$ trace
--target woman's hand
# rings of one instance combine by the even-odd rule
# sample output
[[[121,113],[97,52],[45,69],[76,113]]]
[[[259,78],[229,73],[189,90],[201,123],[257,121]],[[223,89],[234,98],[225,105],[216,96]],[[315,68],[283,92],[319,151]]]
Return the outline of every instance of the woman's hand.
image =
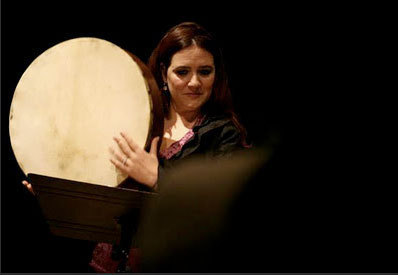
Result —
[[[110,149],[112,156],[110,160],[116,167],[137,181],[151,188],[155,188],[158,177],[158,168],[159,164],[157,156],[157,145],[160,137],[155,137],[152,141],[150,151],[149,153],[140,147],[129,137],[125,133],[121,133],[121,137],[114,137],[115,140],[122,152],[122,154],[117,152],[111,148]]]
[[[34,196],[35,194],[34,192],[31,184],[25,180],[23,180],[22,183]]]

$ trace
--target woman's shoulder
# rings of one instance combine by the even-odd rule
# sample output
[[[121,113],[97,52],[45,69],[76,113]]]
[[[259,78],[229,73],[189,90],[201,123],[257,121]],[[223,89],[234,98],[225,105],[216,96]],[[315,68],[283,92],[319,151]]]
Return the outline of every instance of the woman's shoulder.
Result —
[[[200,125],[195,126],[194,131],[200,133],[198,134],[202,134],[210,131],[227,129],[229,131],[234,131],[239,132],[238,128],[235,125],[232,120],[232,119],[225,115],[206,115]]]
[[[201,142],[206,144],[202,146],[211,148],[215,153],[220,153],[233,150],[242,147],[241,142],[241,134],[238,128],[234,123],[232,119],[224,115],[215,116],[207,117],[200,126],[196,129],[196,133]]]

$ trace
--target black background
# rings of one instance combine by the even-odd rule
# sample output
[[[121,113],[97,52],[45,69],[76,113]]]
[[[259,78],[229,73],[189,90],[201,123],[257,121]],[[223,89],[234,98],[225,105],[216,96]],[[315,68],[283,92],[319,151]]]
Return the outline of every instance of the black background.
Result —
[[[368,23],[353,16],[359,12],[346,6],[313,6],[301,4],[255,5],[246,4],[242,6],[227,4],[214,8],[215,3],[200,2],[159,5],[155,3],[138,4],[131,1],[93,1],[33,2],[2,1],[1,28],[1,108],[2,137],[1,212],[1,263],[3,272],[34,272],[47,271],[62,272],[85,271],[92,244],[49,236],[40,217],[40,211],[35,200],[22,186],[23,173],[17,165],[10,144],[8,132],[8,114],[14,90],[22,74],[33,60],[43,52],[56,44],[71,38],[90,36],[105,39],[133,53],[145,62],[160,39],[169,28],[183,21],[195,21],[214,33],[223,50],[236,110],[247,130],[254,145],[275,144],[280,148],[284,179],[291,185],[302,185],[306,198],[311,198],[318,215],[330,219],[323,226],[337,228],[346,241],[351,241],[351,253],[343,247],[324,254],[332,260],[314,271],[377,271],[380,266],[384,268],[391,266],[390,257],[382,244],[391,241],[386,235],[380,236],[380,231],[372,231],[372,236],[379,235],[375,240],[369,236],[371,230],[381,223],[381,227],[388,227],[390,220],[385,213],[386,220],[373,213],[375,206],[371,200],[357,195],[367,192],[363,187],[358,189],[357,177],[343,172],[353,172],[353,165],[347,165],[347,159],[352,156],[347,146],[353,143],[350,113],[356,112],[351,102],[357,91],[350,82],[355,76],[353,65],[361,49],[356,42]],[[343,263],[333,265],[333,256],[344,252],[348,260]],[[265,264],[256,271],[268,271]],[[292,267],[289,271],[301,272],[309,269],[296,270]]]

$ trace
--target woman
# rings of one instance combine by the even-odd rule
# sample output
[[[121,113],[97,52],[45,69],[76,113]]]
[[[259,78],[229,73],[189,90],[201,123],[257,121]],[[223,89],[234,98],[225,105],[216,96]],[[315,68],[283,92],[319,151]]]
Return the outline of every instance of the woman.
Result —
[[[154,190],[159,188],[157,184],[165,170],[181,159],[197,155],[208,157],[226,156],[236,150],[246,147],[246,132],[244,128],[239,122],[233,109],[231,94],[229,89],[221,51],[210,33],[196,23],[190,22],[184,22],[170,29],[161,40],[150,57],[148,65],[162,91],[163,106],[165,115],[164,130],[160,151],[157,156],[159,137],[153,138],[149,153],[142,149],[129,137],[123,133],[114,139],[123,153],[112,152],[111,162],[119,169],[138,182]],[[98,272],[114,272],[119,262],[111,259],[112,248],[110,244],[99,243],[94,251],[91,266]],[[136,250],[132,249],[130,253],[128,265],[134,269]],[[27,187],[31,189],[30,183],[24,182]]]
[[[153,139],[149,153],[138,147],[133,140],[124,134],[114,138],[124,155],[114,152],[111,161],[115,166],[137,181],[155,190],[158,188],[157,183],[165,170],[181,159],[200,154],[209,157],[225,156],[238,149],[246,147],[246,131],[239,122],[233,110],[231,94],[229,89],[221,51],[210,33],[196,23],[184,22],[170,29],[158,44],[149,59],[149,67],[162,91],[163,106],[165,115],[164,133],[158,158],[156,152],[158,138]],[[108,244],[99,244],[94,251],[93,260],[90,264],[97,272],[113,272],[117,266],[117,261],[111,260],[112,247]],[[128,266],[137,272],[137,250],[131,249]]]
[[[172,162],[192,155],[203,154],[207,156],[218,156],[227,154],[239,148],[245,147],[246,133],[233,110],[231,94],[229,89],[221,52],[211,34],[196,23],[187,22],[177,25],[168,31],[153,52],[149,60],[149,66],[157,82],[158,86],[162,88],[162,95],[166,117],[164,123],[164,134],[160,151],[160,160],[156,154],[158,138],[154,139],[149,153],[138,147],[130,138],[123,134],[115,139],[124,154],[124,156],[113,151],[112,163],[132,178],[149,187],[156,189],[159,175],[164,167],[168,167]]]

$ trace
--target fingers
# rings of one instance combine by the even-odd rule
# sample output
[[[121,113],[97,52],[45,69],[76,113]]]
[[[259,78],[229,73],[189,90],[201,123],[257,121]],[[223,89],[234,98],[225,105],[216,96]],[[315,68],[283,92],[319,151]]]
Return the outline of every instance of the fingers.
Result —
[[[151,144],[150,153],[151,155],[155,155],[156,157],[157,153],[157,148],[160,137],[156,137],[152,140]]]
[[[113,138],[118,145],[121,150],[127,157],[131,157],[132,151],[130,147],[127,143],[125,139],[116,137]]]
[[[114,159],[122,163],[127,160],[125,159],[128,158],[127,156],[123,155],[118,152],[116,152],[113,148],[109,148],[109,150],[114,157],[115,157]]]
[[[126,166],[122,165],[122,163],[118,161],[113,160],[115,159],[110,159],[110,162],[121,171],[124,173],[128,174],[128,171],[126,170]]]
[[[34,195],[35,195],[34,190],[33,192],[33,188],[31,184],[25,180],[23,180],[22,183],[29,191],[30,192]]]
[[[109,148],[109,150],[112,154],[113,156],[114,157],[110,159],[111,163],[115,165],[118,169],[125,173],[128,173],[127,168],[129,162],[131,165],[131,159],[135,156],[134,152],[139,149],[141,149],[135,142],[124,133],[120,133],[122,137],[122,138],[115,137],[113,138],[118,145],[121,150],[123,154],[120,153],[116,151],[112,148]]]
[[[138,144],[126,134],[122,132],[120,133],[122,137],[123,138],[114,137],[115,142],[116,141],[120,148],[123,152],[125,154],[130,158],[131,158],[133,152],[137,152],[141,150],[142,150]]]
[[[121,135],[125,140],[131,149],[132,151],[136,151],[140,149],[141,149],[138,145],[138,144],[133,141],[134,140],[130,138],[126,133],[122,132],[120,133]]]

